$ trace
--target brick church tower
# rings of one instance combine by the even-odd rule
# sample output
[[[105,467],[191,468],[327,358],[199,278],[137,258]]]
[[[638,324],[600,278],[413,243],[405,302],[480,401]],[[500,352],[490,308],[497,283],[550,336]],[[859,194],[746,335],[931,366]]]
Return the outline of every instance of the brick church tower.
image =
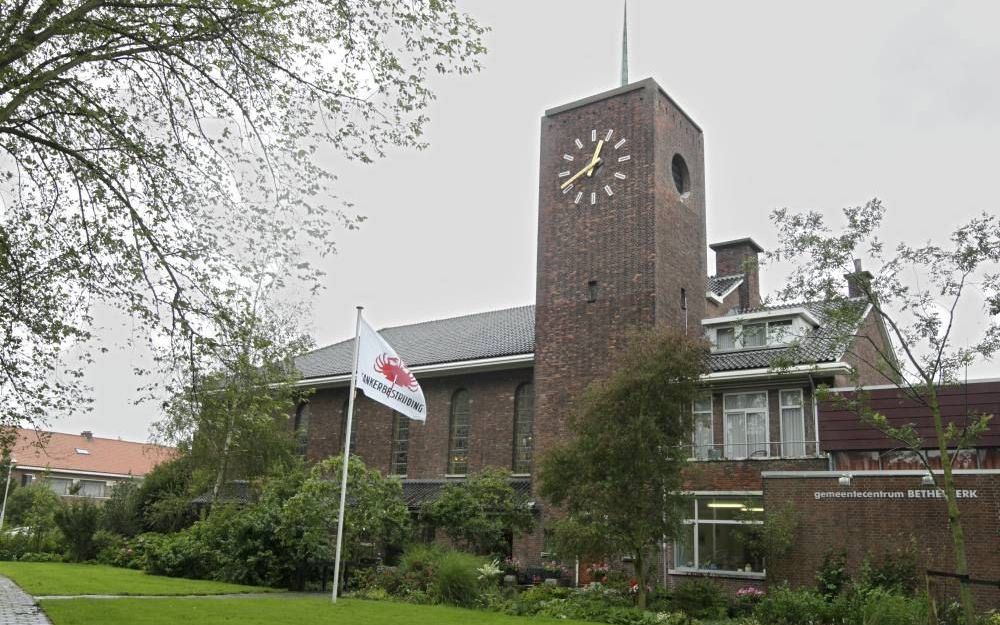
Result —
[[[535,339],[535,453],[538,458],[564,438],[566,410],[590,382],[607,374],[608,357],[620,348],[630,329],[665,324],[699,335],[705,310],[706,248],[703,137],[700,127],[650,78],[546,111],[541,121],[541,131]]]

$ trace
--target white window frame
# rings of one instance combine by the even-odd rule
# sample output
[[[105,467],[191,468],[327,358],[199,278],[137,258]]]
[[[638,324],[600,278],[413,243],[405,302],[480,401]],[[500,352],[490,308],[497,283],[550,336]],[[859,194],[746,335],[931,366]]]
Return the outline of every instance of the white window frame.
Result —
[[[758,497],[763,505],[763,491],[697,491],[692,498],[694,517],[682,519],[682,524],[686,530],[691,531],[694,567],[679,566],[677,562],[678,550],[675,542],[673,553],[673,568],[668,570],[668,574],[677,575],[693,574],[713,576],[766,579],[767,564],[765,560],[763,570],[750,572],[742,571],[710,569],[700,568],[701,561],[698,534],[700,526],[721,525],[762,525],[764,521],[719,520],[703,521],[699,519],[698,504],[698,498],[735,497]]]
[[[799,388],[793,389],[778,389],[778,415],[780,439],[780,456],[790,458],[799,457],[803,457],[807,456],[806,445],[805,408],[803,389]],[[786,441],[784,430],[784,414],[785,407],[782,401],[782,393],[797,393],[799,398],[799,409],[802,426],[802,441]],[[786,445],[801,445],[801,454],[794,454],[786,453]]]
[[[739,349],[741,343],[738,334],[736,326],[724,326],[715,329],[715,337],[714,348],[718,351],[731,351]],[[719,335],[721,331],[732,331],[732,347],[724,348],[719,345]]]
[[[692,414],[693,420],[692,443],[690,459],[695,460],[706,460],[713,459],[713,451],[715,451],[714,424],[714,396],[711,392],[707,394],[708,404],[708,411],[700,411],[696,410],[696,403],[692,401]],[[698,415],[704,415],[708,414],[708,422],[709,426],[708,430],[710,442],[704,456],[699,455],[699,447],[705,447],[697,442],[697,427]]]
[[[740,344],[743,349],[762,349],[769,346],[769,323],[765,321],[763,322],[741,324],[740,339]],[[758,327],[762,329],[762,336],[763,340],[761,344],[757,345],[747,345],[746,341],[747,333],[747,328],[756,328]]]
[[[772,457],[770,453],[771,442],[770,427],[769,392],[765,391],[753,391],[726,393],[723,396],[723,431],[724,437],[723,458],[728,459],[735,459],[768,458]],[[726,398],[731,396],[750,395],[763,394],[765,399],[764,407],[760,409],[764,414],[764,427],[765,431],[764,454],[751,456],[749,452],[749,445],[746,435],[746,419],[747,409],[730,410],[726,408]],[[728,417],[732,414],[742,414],[744,419],[744,439],[741,444],[744,454],[741,456],[731,456],[727,453],[732,444],[729,439]],[[754,413],[760,412],[754,409]]]
[[[767,331],[766,341],[768,346],[779,346],[788,345],[791,341],[795,324],[794,319],[775,319],[767,322]],[[773,340],[773,333],[771,328],[772,324],[779,324],[783,326],[787,326],[787,332],[781,341]]]

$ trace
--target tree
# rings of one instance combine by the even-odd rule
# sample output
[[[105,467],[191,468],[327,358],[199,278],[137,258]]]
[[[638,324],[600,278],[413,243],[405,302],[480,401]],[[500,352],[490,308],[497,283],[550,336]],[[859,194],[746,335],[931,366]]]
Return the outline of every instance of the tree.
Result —
[[[674,537],[682,517],[682,480],[692,428],[691,406],[699,391],[699,376],[705,372],[706,346],[701,342],[665,329],[637,333],[613,365],[608,378],[591,384],[568,419],[572,440],[542,457],[540,476],[540,494],[566,512],[552,527],[559,552],[595,559],[614,554],[627,554],[633,558],[640,607],[645,607],[650,553],[666,538]]]
[[[0,434],[17,425],[43,423],[47,415],[79,408],[85,395],[79,379],[81,362],[64,358],[66,345],[84,346],[90,335],[92,305],[100,301],[125,312],[147,329],[151,346],[171,342],[167,355],[182,354],[197,336],[211,335],[223,309],[219,296],[238,282],[247,260],[259,257],[262,244],[291,260],[292,276],[315,288],[318,273],[300,253],[304,247],[324,254],[335,250],[328,233],[336,227],[355,228],[362,219],[333,194],[333,165],[346,159],[370,163],[392,147],[419,148],[433,94],[427,83],[431,73],[469,73],[479,69],[484,28],[446,0],[413,3],[405,0],[250,0],[216,3],[187,0],[155,2],[12,0],[0,4],[0,361]]]
[[[275,531],[276,540],[283,546],[284,559],[291,566],[302,567],[309,563],[331,561],[334,557],[339,505],[340,485],[343,457],[337,456],[318,463],[312,467],[307,478],[292,496],[270,503],[279,509]],[[377,471],[367,468],[360,459],[351,455],[347,487],[348,499],[344,522],[343,560],[348,563],[357,561],[364,555],[365,545],[400,544],[407,535],[409,526],[409,513],[402,496],[402,488],[398,480],[382,477]],[[265,493],[261,505],[268,505],[269,499]]]
[[[510,472],[498,469],[488,469],[464,481],[447,484],[436,499],[425,504],[421,511],[421,519],[433,527],[442,529],[451,540],[477,555],[508,555],[507,535],[516,536],[531,531],[534,526],[534,518],[527,501],[516,493],[510,482]]]
[[[166,417],[157,424],[158,435],[186,452],[199,484],[209,482],[214,502],[225,483],[233,479],[251,480],[264,476],[277,466],[287,465],[294,454],[294,442],[286,420],[306,394],[294,384],[299,379],[293,359],[313,345],[309,338],[298,332],[295,321],[301,311],[296,309],[281,316],[268,304],[261,281],[248,299],[239,291],[232,292],[232,305],[221,314],[226,321],[214,339],[197,341],[192,347],[189,361],[180,368],[174,396],[166,406]],[[274,276],[260,278],[269,282]]]
[[[94,540],[94,535],[99,526],[101,512],[95,504],[85,499],[63,506],[56,511],[53,521],[62,533],[69,556],[75,562],[83,562],[94,558],[97,553],[97,544]]]
[[[197,519],[192,504],[192,499],[198,495],[197,488],[193,483],[192,464],[188,456],[182,455],[169,461],[163,462],[154,467],[144,478],[139,487],[137,498],[138,513],[143,530],[160,533],[172,533],[189,526]]]
[[[952,470],[953,459],[988,428],[991,415],[969,415],[961,422],[944,422],[938,395],[939,385],[959,382],[969,364],[992,358],[1000,348],[1000,217],[985,213],[954,230],[945,246],[929,242],[916,247],[903,243],[888,248],[878,233],[886,210],[877,198],[861,206],[844,209],[847,225],[839,232],[834,232],[817,212],[797,214],[782,208],[771,215],[779,231],[780,245],[770,258],[796,263],[778,298],[819,301],[837,322],[838,332],[830,337],[846,347],[858,346],[853,355],[865,366],[874,367],[897,386],[902,395],[929,411],[934,427],[934,440],[924,440],[912,425],[897,426],[871,407],[855,375],[855,393],[848,395],[822,395],[856,411],[864,422],[877,428],[918,456],[944,494],[957,574],[968,575],[966,548]],[[868,311],[885,328],[893,347],[883,346],[868,335],[858,333],[864,314]],[[960,595],[966,622],[971,625],[975,617],[970,586],[962,578]],[[846,273],[854,282],[856,297],[845,295],[840,282]],[[929,449],[935,450],[940,457],[941,475],[933,473]],[[869,272],[859,272],[853,260],[864,255],[870,260]],[[979,332],[967,339],[957,337],[958,330]],[[864,354],[875,353],[874,361]]]

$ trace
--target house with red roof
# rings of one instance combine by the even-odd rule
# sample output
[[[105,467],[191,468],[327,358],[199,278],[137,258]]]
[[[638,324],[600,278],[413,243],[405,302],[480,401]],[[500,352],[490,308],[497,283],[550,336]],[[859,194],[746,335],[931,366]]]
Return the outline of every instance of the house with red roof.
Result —
[[[94,436],[89,430],[74,434],[26,429],[18,429],[16,443],[11,453],[14,465],[12,479],[24,487],[41,480],[58,494],[67,498],[88,497],[98,499],[108,498],[114,485],[121,481],[144,477],[157,465],[176,456],[178,450],[167,446]]]

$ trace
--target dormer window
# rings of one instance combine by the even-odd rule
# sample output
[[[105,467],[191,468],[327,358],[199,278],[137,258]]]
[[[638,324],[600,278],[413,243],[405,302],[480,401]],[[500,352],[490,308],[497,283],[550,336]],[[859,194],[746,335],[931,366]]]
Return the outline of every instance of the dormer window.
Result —
[[[743,326],[743,347],[748,348],[765,347],[767,344],[767,324],[762,323],[758,324],[748,324]]]
[[[731,315],[705,320],[701,323],[706,326],[706,336],[714,347],[713,351],[723,351],[761,349],[786,346],[794,342],[797,338],[806,336],[820,325],[809,312],[803,309],[789,309],[780,313],[780,317],[772,312]]]
[[[719,350],[729,350],[736,349],[735,336],[735,328],[730,327],[728,328],[719,328],[716,332],[716,348]]]
[[[790,343],[793,338],[792,327],[793,323],[791,319],[772,321],[767,324],[768,345],[784,345]]]

